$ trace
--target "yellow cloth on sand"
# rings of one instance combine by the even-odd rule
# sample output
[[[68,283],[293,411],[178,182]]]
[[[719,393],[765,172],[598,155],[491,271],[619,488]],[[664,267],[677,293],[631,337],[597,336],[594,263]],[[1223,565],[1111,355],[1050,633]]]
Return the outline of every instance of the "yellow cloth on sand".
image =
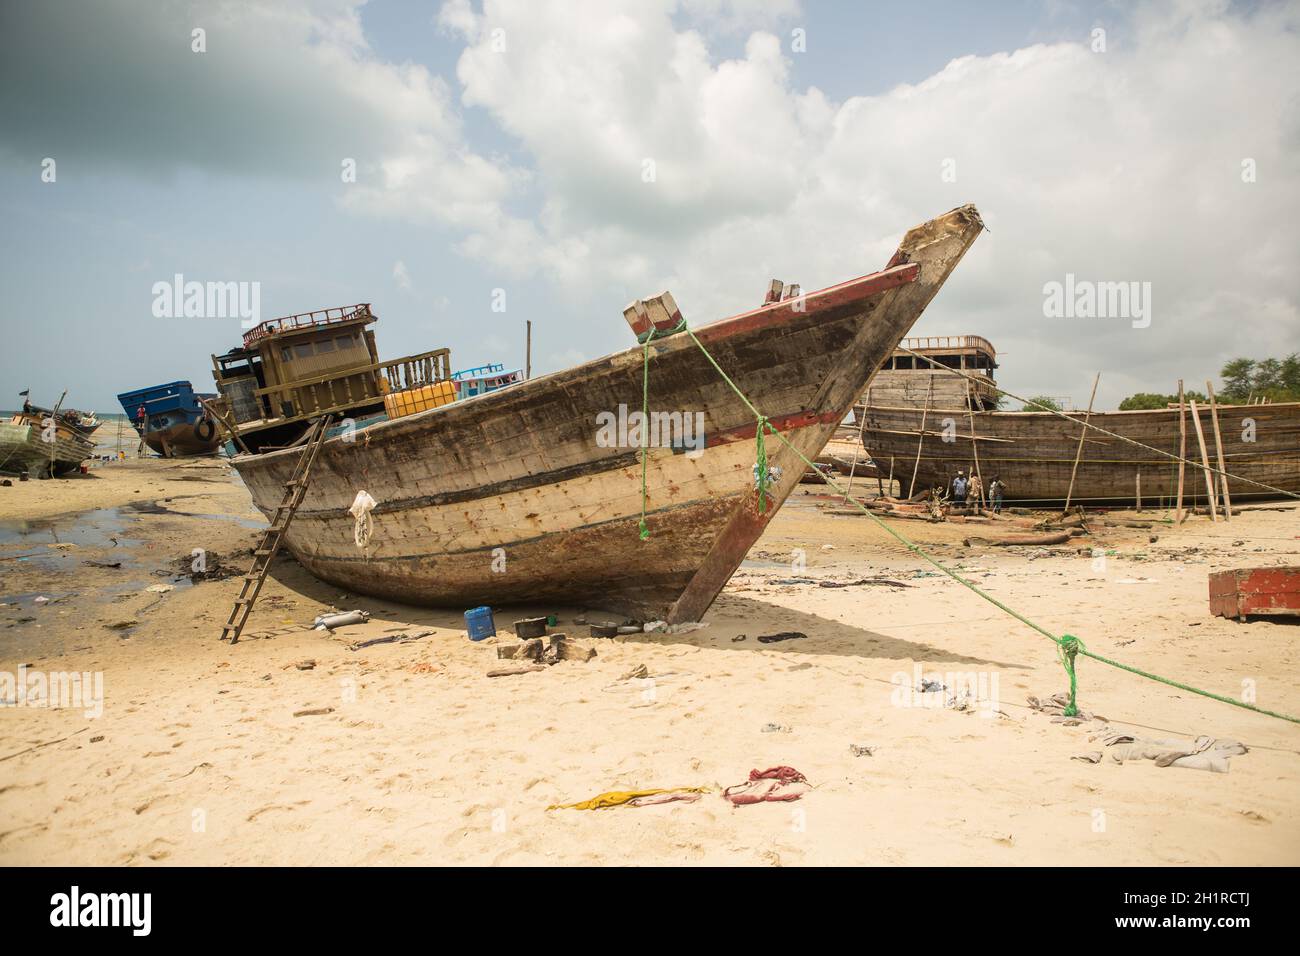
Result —
[[[623,805],[637,798],[671,792],[704,793],[711,792],[709,787],[677,787],[630,791],[612,791],[603,793],[584,801],[568,805],[550,805],[547,810],[566,809],[591,810],[609,808]]]

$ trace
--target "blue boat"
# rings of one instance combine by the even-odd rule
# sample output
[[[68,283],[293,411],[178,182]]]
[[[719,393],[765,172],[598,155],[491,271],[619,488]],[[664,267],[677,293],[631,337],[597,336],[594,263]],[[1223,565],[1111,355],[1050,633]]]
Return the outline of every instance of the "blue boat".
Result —
[[[125,413],[149,448],[164,457],[174,457],[213,454],[220,444],[220,437],[216,424],[199,402],[199,398],[210,399],[216,395],[195,393],[189,381],[177,381],[121,393],[117,397]]]
[[[452,377],[457,399],[461,399],[499,390],[522,381],[523,373],[521,369],[506,371],[502,363],[492,363],[487,365],[455,372]]]

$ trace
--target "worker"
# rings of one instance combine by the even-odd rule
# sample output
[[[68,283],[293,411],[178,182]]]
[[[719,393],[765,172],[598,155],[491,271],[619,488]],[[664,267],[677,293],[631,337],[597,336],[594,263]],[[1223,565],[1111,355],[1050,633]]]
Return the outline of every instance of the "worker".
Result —
[[[1001,513],[1002,505],[1005,487],[1001,481],[999,476],[994,476],[989,487],[989,493],[991,506],[994,513]]]
[[[959,470],[951,485],[951,499],[954,507],[960,508],[964,508],[966,503],[969,484],[968,480],[965,475],[964,470]]]

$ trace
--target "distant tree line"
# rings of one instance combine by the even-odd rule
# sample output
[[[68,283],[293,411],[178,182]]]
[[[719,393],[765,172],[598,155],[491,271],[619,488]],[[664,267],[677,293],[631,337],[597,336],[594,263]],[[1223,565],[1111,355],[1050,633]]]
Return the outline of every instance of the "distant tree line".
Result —
[[[1289,402],[1300,401],[1300,353],[1293,353],[1282,359],[1271,358],[1260,360],[1237,358],[1226,363],[1219,372],[1224,383],[1215,395],[1223,403],[1237,404],[1264,399],[1274,402]],[[1138,393],[1124,399],[1119,406],[1120,410],[1159,409],[1178,402],[1178,394]],[[1199,391],[1185,389],[1184,400],[1194,400],[1199,404],[1208,402],[1208,397]]]

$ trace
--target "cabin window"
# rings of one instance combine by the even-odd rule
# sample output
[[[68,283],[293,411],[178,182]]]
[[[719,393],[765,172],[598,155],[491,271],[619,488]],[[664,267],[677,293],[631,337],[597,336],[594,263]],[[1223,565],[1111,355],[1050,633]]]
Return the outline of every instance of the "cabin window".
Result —
[[[283,347],[281,350],[281,359],[286,362],[290,361],[292,357],[292,351],[290,347]]]
[[[335,343],[340,350],[345,350],[352,347],[353,339],[348,336],[341,336],[334,339]]]
[[[325,339],[316,343],[316,350],[318,354],[331,352],[335,350],[335,344],[333,340]]]
[[[312,348],[310,343],[306,343],[295,346],[295,353],[298,358],[309,358],[312,354]]]

